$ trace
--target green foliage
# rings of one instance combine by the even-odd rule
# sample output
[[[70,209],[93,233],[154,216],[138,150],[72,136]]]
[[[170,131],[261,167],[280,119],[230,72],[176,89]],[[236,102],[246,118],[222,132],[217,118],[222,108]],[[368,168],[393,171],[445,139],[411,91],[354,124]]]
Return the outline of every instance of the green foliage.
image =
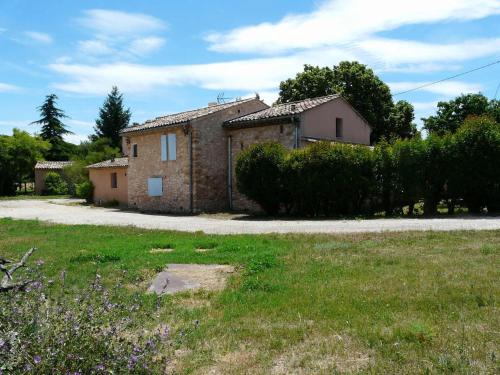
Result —
[[[119,91],[115,85],[106,99],[102,107],[99,111],[99,117],[96,121],[96,125],[94,128],[97,137],[109,139],[111,147],[120,147],[120,131],[127,127],[129,123],[131,115],[130,109],[124,109],[123,104],[123,96]]]
[[[0,373],[47,374],[51,373],[70,374],[95,374],[104,373],[147,374],[161,372],[165,367],[167,359],[163,351],[170,340],[167,329],[157,329],[152,332],[141,328],[137,323],[137,318],[144,313],[147,305],[137,296],[123,300],[124,296],[119,294],[119,288],[108,290],[104,289],[100,281],[100,275],[96,275],[94,281],[80,294],[71,297],[59,296],[54,292],[53,283],[50,290],[45,279],[40,276],[41,281],[35,282],[27,292],[7,293],[0,294]],[[65,281],[64,277],[56,282],[63,290]]]
[[[29,133],[14,128],[12,136],[0,136],[0,195],[10,195],[15,193],[15,183],[19,183],[33,181],[34,173],[34,167],[37,161],[43,159],[43,154],[47,152],[50,148],[50,144],[38,137],[32,137]]]
[[[500,205],[500,125],[491,118],[486,116],[468,118],[457,132],[454,141],[454,146],[456,151],[457,175],[455,190],[460,192],[470,212],[479,212],[481,208],[488,207],[492,211],[498,211]]]
[[[343,96],[368,122],[373,127],[372,141],[376,142],[383,137],[389,138],[396,137],[409,137],[416,131],[412,123],[413,119],[413,108],[408,102],[399,102],[395,109],[389,87],[381,80],[366,66],[357,62],[343,61],[332,68],[328,67],[321,68],[308,65],[304,65],[304,71],[297,74],[295,78],[288,79],[280,83],[280,94],[278,102],[283,103],[337,93]]]
[[[58,98],[55,94],[46,95],[46,98],[42,106],[38,107],[41,117],[39,120],[32,122],[32,124],[37,124],[41,125],[40,137],[44,140],[49,142],[52,146],[45,156],[47,160],[68,160],[71,149],[71,145],[67,143],[63,140],[63,135],[71,133],[62,122],[61,119],[66,118],[64,111],[58,108],[56,102]]]
[[[268,214],[277,214],[280,208],[280,204],[283,200],[284,188],[282,179],[283,175],[284,159],[286,151],[284,147],[277,143],[265,143],[249,147],[238,155],[236,166],[237,186],[239,191],[258,203]]]
[[[93,198],[94,186],[91,181],[84,181],[76,185],[76,196],[79,198],[85,199],[88,203],[92,202]]]
[[[400,100],[392,107],[389,116],[388,121],[390,129],[390,133],[404,139],[411,138],[418,134],[417,128],[415,123],[413,122],[415,117],[414,114],[414,108],[408,101]]]
[[[361,212],[366,205],[366,201],[369,197],[370,191],[373,186],[372,157],[370,150],[366,147],[337,144],[332,145],[325,142],[319,142],[304,149],[292,150],[287,158],[283,178],[288,191],[285,195],[291,197],[291,203],[293,211],[303,214],[312,215],[350,214]]]
[[[424,128],[430,133],[441,135],[448,133],[455,133],[468,116],[478,115],[482,115],[486,114],[492,117],[498,122],[500,122],[500,103],[497,99],[489,101],[482,93],[476,94],[464,94],[454,99],[447,102],[442,101],[438,103],[438,109],[436,115],[421,119],[424,121]]]
[[[486,208],[491,212],[500,212],[500,124],[490,117],[469,117],[454,135],[448,134],[442,137],[432,134],[425,141],[418,137],[389,141],[381,140],[372,151],[368,147],[320,142],[306,148],[286,151],[274,144],[272,150],[279,150],[279,157],[262,156],[263,145],[255,145],[246,150],[241,162],[240,171],[244,171],[244,175],[237,174],[239,190],[261,205],[262,195],[269,193],[267,186],[274,187],[269,195],[265,195],[266,205],[273,207],[273,214],[282,209],[304,215],[348,215],[384,211],[386,215],[402,214],[407,207],[409,215],[413,214],[417,203],[424,201],[424,214],[437,215],[438,204],[443,201],[447,204],[449,213],[453,213],[456,205],[461,204],[467,207],[469,212],[477,213]]]
[[[45,188],[47,194],[58,195],[68,194],[68,185],[59,173],[53,172],[49,172],[45,177]]]

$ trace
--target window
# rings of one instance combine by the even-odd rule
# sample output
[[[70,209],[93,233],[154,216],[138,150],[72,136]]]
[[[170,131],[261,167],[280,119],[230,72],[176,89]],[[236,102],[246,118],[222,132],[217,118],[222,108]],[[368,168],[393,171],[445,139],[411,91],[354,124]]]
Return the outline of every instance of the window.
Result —
[[[148,195],[151,197],[158,197],[163,195],[163,179],[160,177],[150,177],[152,178],[148,178]]]
[[[176,160],[176,134],[169,134],[165,135],[161,135],[161,160],[163,161],[172,160],[170,161]]]
[[[335,122],[336,128],[336,138],[342,138],[343,136],[343,119],[341,118],[336,118],[336,124]]]
[[[137,157],[138,155],[138,148],[137,144],[133,144],[132,149],[132,153],[133,157]]]
[[[111,173],[111,188],[115,188],[119,187],[117,185],[117,173]]]

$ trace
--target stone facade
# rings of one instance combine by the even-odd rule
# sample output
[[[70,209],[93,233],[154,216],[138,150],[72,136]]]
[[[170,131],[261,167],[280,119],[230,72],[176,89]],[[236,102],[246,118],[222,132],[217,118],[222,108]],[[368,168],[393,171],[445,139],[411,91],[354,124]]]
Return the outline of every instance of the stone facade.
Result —
[[[189,163],[189,137],[181,127],[168,127],[128,135],[130,142],[126,146],[125,154],[129,155],[128,178],[128,203],[129,207],[147,211],[190,212]],[[161,145],[160,136],[168,134],[176,134],[177,152],[176,150],[176,160],[161,161]],[[163,186],[163,197],[149,197],[148,192],[148,178],[161,177]],[[137,147],[137,157],[134,156],[131,150],[136,143]]]
[[[257,111],[267,107],[262,101],[256,99],[237,102],[228,108],[177,124],[124,134],[124,154],[129,156],[128,177],[128,206],[142,210],[184,213],[223,210],[228,208],[227,177],[228,164],[227,160],[227,139],[222,124],[226,121],[242,115]],[[176,134],[176,160],[162,162],[160,137],[167,134]],[[149,177],[161,177],[163,182],[163,196],[153,197],[148,196],[148,181]],[[133,157],[133,144],[137,144],[137,157]]]
[[[290,149],[294,148],[295,142],[295,125],[290,122],[281,124],[273,124],[265,126],[235,129],[227,129],[228,134],[231,138],[231,168],[232,172],[231,181],[231,208],[236,211],[261,211],[260,207],[254,202],[250,200],[238,191],[235,170],[238,156],[240,152],[251,145],[271,141],[275,141]]]

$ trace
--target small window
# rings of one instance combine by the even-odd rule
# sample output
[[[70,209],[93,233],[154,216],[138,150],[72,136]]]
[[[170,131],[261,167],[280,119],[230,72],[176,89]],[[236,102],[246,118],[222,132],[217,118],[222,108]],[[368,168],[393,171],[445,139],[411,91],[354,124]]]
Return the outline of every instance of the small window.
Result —
[[[117,173],[111,173],[111,188],[115,188],[119,187],[117,185]]]
[[[132,149],[132,153],[133,157],[137,157],[138,155],[138,146],[137,144],[133,144]]]
[[[163,179],[160,177],[150,177],[152,178],[148,178],[148,195],[151,197],[158,197],[163,195]]]
[[[336,138],[342,138],[343,136],[343,119],[341,118],[336,118]]]

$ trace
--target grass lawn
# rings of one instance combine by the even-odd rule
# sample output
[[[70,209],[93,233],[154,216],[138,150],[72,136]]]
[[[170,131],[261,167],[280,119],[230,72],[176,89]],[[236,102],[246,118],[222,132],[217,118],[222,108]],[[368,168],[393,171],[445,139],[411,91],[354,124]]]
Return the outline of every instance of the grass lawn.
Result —
[[[156,326],[161,323],[171,326],[173,334],[183,338],[173,352],[172,369],[179,373],[258,373],[266,374],[354,372],[369,373],[499,373],[500,319],[497,308],[500,295],[499,280],[500,231],[465,232],[329,235],[241,235],[221,236],[98,226],[73,226],[51,225],[33,221],[16,221],[0,219],[0,255],[16,258],[32,245],[40,248],[32,260],[44,259],[43,271],[50,278],[56,278],[63,270],[67,270],[67,284],[76,290],[88,283],[97,271],[109,286],[126,270],[127,293],[145,289],[150,278],[167,263],[234,264],[238,269],[223,292],[198,292],[164,297],[161,311],[144,320],[144,326]],[[173,248],[174,252],[150,254],[151,248]],[[201,254],[197,248],[211,249]]]
[[[43,195],[27,194],[21,193],[23,194],[19,194],[11,196],[0,196],[0,200],[43,200],[54,199],[71,198],[71,196],[69,195]]]

